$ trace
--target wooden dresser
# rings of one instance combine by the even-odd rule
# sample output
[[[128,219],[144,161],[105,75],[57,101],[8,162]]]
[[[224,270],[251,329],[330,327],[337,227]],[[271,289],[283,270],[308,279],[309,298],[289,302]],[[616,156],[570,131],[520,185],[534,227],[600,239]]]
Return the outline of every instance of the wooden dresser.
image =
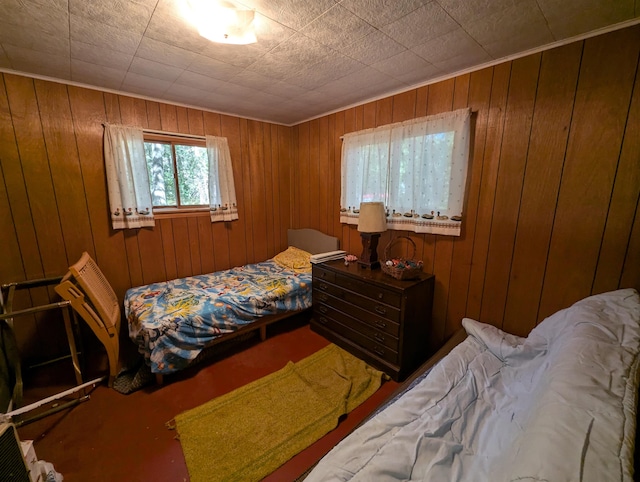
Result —
[[[434,285],[434,276],[423,273],[418,279],[401,281],[383,273],[380,269],[372,270],[361,268],[355,263],[346,264],[341,259],[313,265],[313,317],[311,321],[311,329],[375,367],[387,373],[396,381],[401,381],[429,357],[428,333],[430,328]]]

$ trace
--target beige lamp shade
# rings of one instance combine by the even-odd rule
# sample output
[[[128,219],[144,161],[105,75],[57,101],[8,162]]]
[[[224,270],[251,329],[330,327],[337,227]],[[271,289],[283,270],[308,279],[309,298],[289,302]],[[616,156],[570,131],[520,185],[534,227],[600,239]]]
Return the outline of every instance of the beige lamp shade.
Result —
[[[366,202],[360,204],[360,210],[357,231],[365,233],[380,233],[387,230],[386,214],[385,212],[384,203],[380,202]]]

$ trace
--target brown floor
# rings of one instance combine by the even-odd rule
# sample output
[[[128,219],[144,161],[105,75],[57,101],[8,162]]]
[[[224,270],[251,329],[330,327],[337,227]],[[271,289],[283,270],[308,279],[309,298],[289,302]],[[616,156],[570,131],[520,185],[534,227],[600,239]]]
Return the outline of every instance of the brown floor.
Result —
[[[310,330],[309,325],[297,320],[269,327],[267,340],[249,339],[226,351],[224,356],[167,378],[164,385],[149,387],[126,396],[102,385],[93,389],[89,400],[72,408],[22,426],[18,430],[21,440],[33,440],[38,458],[52,463],[57,471],[64,475],[64,482],[119,482],[180,482],[190,480],[179,442],[165,424],[176,415],[279,369],[289,361],[298,361],[327,345],[328,341]],[[323,455],[397,388],[397,382],[387,381],[372,397],[341,421],[336,429],[296,456],[264,480],[273,481],[293,481]],[[27,396],[44,397],[32,388],[26,391]],[[66,387],[49,387],[48,390],[55,394]],[[70,365],[56,369],[71,372]]]

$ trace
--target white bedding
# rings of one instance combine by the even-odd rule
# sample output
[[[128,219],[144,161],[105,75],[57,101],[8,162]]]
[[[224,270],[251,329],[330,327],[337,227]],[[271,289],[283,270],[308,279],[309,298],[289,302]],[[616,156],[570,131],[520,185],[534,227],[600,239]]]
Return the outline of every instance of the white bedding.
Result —
[[[633,480],[633,458],[638,382],[638,354],[640,347],[640,300],[635,290],[626,289],[589,297],[547,318],[525,338],[509,335],[492,326],[464,318],[463,325],[469,336],[435,367],[426,378],[397,401],[350,435],[325,456],[307,478],[307,482],[340,480],[363,481],[407,480],[450,481],[596,481]]]

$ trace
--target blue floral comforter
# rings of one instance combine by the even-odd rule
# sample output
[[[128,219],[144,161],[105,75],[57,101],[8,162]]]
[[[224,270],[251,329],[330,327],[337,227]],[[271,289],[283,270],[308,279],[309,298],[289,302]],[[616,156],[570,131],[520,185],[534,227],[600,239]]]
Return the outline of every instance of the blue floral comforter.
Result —
[[[130,338],[136,343],[153,373],[169,374],[186,367],[202,350],[210,342],[223,334],[232,332],[262,316],[311,307],[311,273],[299,273],[283,267],[271,260],[208,274],[189,277],[132,288],[127,291],[124,302],[125,314],[128,321]]]

